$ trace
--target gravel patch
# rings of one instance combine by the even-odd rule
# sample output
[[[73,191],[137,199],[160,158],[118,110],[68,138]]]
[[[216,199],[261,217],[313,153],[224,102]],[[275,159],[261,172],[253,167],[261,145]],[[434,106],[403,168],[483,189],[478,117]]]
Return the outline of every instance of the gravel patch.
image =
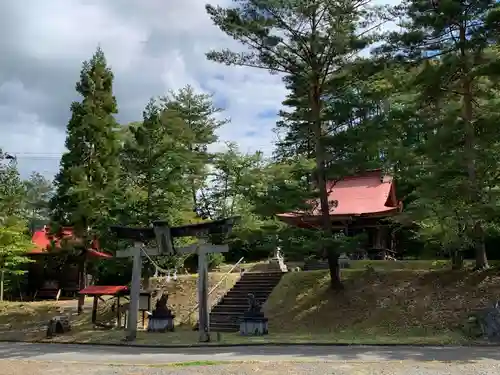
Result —
[[[157,366],[150,367],[125,365],[121,366],[105,365],[97,365],[78,363],[22,361],[0,360],[0,374],[5,375],[17,375],[21,374],[40,375],[159,375],[167,374],[186,375],[283,375],[369,375],[373,374],[390,375],[491,375],[500,373],[500,361],[485,360],[473,362],[417,362],[413,361],[361,362],[278,362],[242,363],[211,365]]]

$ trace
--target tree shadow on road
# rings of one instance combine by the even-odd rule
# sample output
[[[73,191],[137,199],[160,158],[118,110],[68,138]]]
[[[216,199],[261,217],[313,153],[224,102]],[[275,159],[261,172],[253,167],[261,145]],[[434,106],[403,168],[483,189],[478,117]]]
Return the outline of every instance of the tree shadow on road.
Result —
[[[496,346],[474,347],[387,347],[353,346],[265,346],[213,347],[191,348],[147,348],[124,346],[109,346],[44,344],[0,343],[0,359],[21,360],[43,360],[112,363],[118,362],[139,363],[159,363],[193,361],[210,359],[215,360],[253,360],[278,361],[282,360],[355,361],[365,361],[369,362],[380,361],[456,361],[464,363],[482,360],[495,360],[500,361],[500,348]]]

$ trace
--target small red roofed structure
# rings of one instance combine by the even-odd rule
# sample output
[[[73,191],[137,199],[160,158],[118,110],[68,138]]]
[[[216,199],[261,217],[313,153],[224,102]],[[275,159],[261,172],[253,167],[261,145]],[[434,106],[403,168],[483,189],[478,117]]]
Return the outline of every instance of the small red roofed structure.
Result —
[[[355,175],[345,177],[338,181],[331,181],[327,182],[328,197],[330,205],[330,217],[333,229],[342,230],[349,235],[355,234],[362,230],[367,230],[371,246],[370,252],[394,251],[394,240],[391,231],[388,230],[390,226],[386,219],[402,211],[402,203],[397,200],[395,184],[393,177],[385,174],[380,168]],[[279,219],[291,225],[304,228],[321,228],[321,211],[319,201],[312,201],[310,211],[300,211],[278,214]]]
[[[113,258],[113,256],[100,250],[99,241],[95,237],[88,246],[83,246],[82,239],[74,235],[72,228],[64,227],[55,235],[46,226],[36,231],[32,234],[33,249],[26,254],[35,261],[28,264],[28,288],[27,293],[35,298],[53,298],[58,299],[61,294],[75,295],[85,283],[87,278],[85,265],[89,259]],[[79,252],[67,251],[75,247],[82,248]]]

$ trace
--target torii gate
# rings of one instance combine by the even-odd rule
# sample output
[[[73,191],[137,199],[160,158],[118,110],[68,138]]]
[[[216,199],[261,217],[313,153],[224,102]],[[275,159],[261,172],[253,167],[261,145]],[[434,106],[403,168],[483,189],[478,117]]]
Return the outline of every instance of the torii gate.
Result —
[[[239,221],[239,217],[232,217],[213,221],[176,227],[170,227],[166,221],[154,221],[152,227],[136,227],[114,226],[110,227],[118,238],[131,240],[135,241],[135,246],[117,253],[117,257],[133,257],[133,268],[130,295],[130,305],[127,324],[128,330],[127,340],[132,341],[136,339],[140,291],[140,286],[142,269],[141,252],[145,251],[148,255],[167,255],[195,253],[198,255],[198,292],[199,314],[199,342],[210,342],[209,327],[208,286],[208,264],[206,254],[211,253],[223,253],[228,251],[228,245],[215,245],[207,243],[207,236],[214,234],[226,234],[231,232],[233,226]],[[174,249],[173,238],[196,236],[199,240],[197,244],[178,249]],[[153,239],[157,240],[158,247],[146,249],[144,243]]]

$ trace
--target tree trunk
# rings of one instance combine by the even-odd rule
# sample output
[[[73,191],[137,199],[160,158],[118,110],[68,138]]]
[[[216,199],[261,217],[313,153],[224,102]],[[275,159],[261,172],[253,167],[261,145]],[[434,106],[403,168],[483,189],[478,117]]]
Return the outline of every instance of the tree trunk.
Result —
[[[467,65],[467,57],[465,48],[466,42],[466,25],[461,25],[460,30],[460,49],[462,61],[464,66],[463,70],[462,87],[463,93],[462,112],[465,128],[465,154],[468,177],[469,201],[472,210],[472,233],[475,250],[476,269],[484,269],[489,267],[485,250],[484,233],[481,222],[477,217],[478,204],[480,203],[480,195],[477,181],[475,160],[476,158],[475,148],[476,144],[475,135],[475,128],[473,122],[473,104],[472,81],[470,75],[470,71]]]
[[[474,240],[475,250],[475,269],[489,269],[489,264],[487,258],[484,237],[484,232],[481,224],[479,221],[475,223],[474,232],[474,236],[475,242]]]
[[[317,181],[319,192],[322,228],[326,237],[332,237],[333,235],[329,212],[330,210],[328,199],[328,193],[326,184],[325,157],[325,153],[322,140],[323,136],[322,132],[321,109],[321,100],[319,90],[319,85],[314,85],[311,91],[310,96],[311,111],[315,140],[315,154]],[[340,290],[344,288],[340,277],[339,254],[336,253],[335,249],[328,248],[324,246],[323,251],[327,256],[331,280],[331,288],[335,290]]]
[[[460,270],[463,268],[464,260],[463,256],[463,252],[459,250],[454,250],[452,253],[452,270]]]

